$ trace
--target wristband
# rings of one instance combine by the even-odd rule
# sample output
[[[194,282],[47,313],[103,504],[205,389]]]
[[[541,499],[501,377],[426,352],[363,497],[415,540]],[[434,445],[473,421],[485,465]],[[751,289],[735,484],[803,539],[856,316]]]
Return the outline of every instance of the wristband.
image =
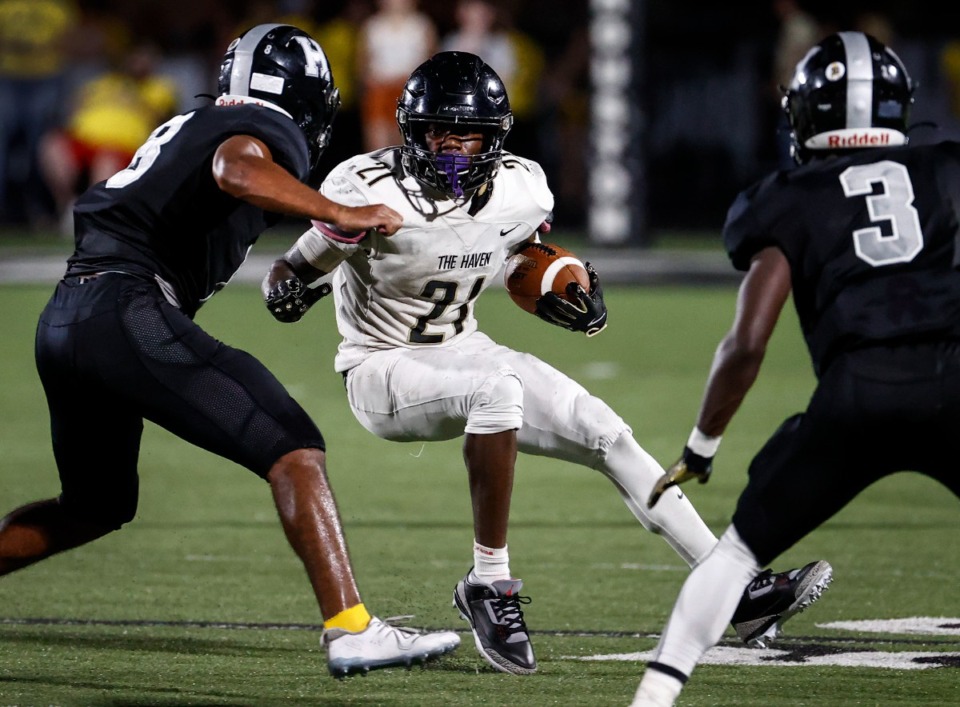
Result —
[[[686,446],[694,453],[698,455],[709,459],[715,456],[723,436],[718,435],[713,437],[705,435],[699,428],[695,426],[691,433]]]

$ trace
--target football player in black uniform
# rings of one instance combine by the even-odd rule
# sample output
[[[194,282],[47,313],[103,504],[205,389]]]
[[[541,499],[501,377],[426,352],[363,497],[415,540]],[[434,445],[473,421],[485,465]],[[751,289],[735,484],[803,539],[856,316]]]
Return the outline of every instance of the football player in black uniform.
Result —
[[[960,144],[951,142],[907,146],[907,124],[914,86],[896,53],[861,32],[839,32],[816,45],[800,63],[782,104],[790,122],[796,169],[774,173],[739,195],[729,212],[723,236],[734,266],[747,272],[740,289],[734,323],[715,354],[696,425],[681,458],[662,478],[649,503],[672,485],[694,478],[707,481],[720,438],[757,376],[766,346],[790,291],[819,383],[805,412],[787,419],[755,457],[730,526],[712,553],[685,581],[665,632],[637,692],[635,705],[671,705],[703,653],[719,639],[740,598],[732,589],[834,515],[871,484],[897,471],[912,470],[931,476],[960,496],[960,480],[955,463],[954,435],[960,426],[960,188]]]
[[[285,214],[331,222],[348,235],[374,229],[388,236],[401,226],[401,216],[382,204],[351,208],[329,200],[305,183],[328,141],[339,98],[324,51],[309,35],[290,25],[258,25],[233,41],[223,59],[216,104],[180,115],[159,126],[137,152],[130,165],[81,196],[75,207],[76,248],[63,278],[41,316],[36,335],[36,362],[50,408],[53,447],[63,490],[60,496],[16,509],[0,521],[0,576],[106,535],[134,518],[138,499],[138,456],[144,418],[190,442],[244,466],[268,481],[287,539],[304,564],[324,620],[329,670],[336,675],[422,660],[454,649],[460,641],[456,633],[418,634],[388,626],[368,613],[359,597],[335,501],[326,477],[324,438],[306,413],[258,360],[213,338],[192,321],[200,305],[227,283],[261,233]]]

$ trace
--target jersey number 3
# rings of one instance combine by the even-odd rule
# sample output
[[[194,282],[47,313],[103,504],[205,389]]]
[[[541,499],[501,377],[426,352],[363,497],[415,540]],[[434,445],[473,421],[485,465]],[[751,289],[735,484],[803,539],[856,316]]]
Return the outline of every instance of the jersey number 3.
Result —
[[[888,222],[890,235],[884,235],[879,225],[856,230],[852,234],[856,255],[873,267],[909,262],[922,250],[924,244],[918,213],[913,204],[915,195],[908,171],[904,165],[890,161],[881,161],[876,163],[848,168],[839,177],[845,196],[849,198],[865,196],[870,219],[872,223]],[[874,186],[880,184],[879,193],[874,194]]]

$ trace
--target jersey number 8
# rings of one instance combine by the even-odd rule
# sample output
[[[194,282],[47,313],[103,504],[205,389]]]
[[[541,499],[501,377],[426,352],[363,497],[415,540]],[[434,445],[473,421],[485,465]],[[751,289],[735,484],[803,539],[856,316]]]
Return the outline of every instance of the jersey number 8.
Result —
[[[176,116],[155,129],[144,143],[137,150],[129,166],[118,172],[107,180],[105,186],[109,188],[120,188],[124,187],[140,178],[153,164],[159,155],[161,147],[172,139],[182,127],[184,123],[193,116],[195,112],[190,112],[186,114]]]

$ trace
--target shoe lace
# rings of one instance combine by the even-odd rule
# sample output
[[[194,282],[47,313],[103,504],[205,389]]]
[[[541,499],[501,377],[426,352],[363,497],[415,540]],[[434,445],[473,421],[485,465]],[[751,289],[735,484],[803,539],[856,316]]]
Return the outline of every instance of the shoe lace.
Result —
[[[514,595],[500,596],[495,599],[491,600],[491,607],[498,623],[509,633],[526,632],[526,627],[523,618],[523,611],[520,606],[531,603],[532,599],[528,596]]]
[[[765,570],[751,581],[747,586],[747,590],[753,592],[770,585],[774,583],[776,579],[771,570]]]
[[[381,619],[382,623],[389,627],[407,635],[415,635],[422,634],[424,630],[405,625],[409,621],[415,618],[415,615],[398,615]]]
[[[403,627],[409,621],[415,618],[415,615],[396,615],[398,616],[385,617],[381,619],[383,623],[399,628]]]

